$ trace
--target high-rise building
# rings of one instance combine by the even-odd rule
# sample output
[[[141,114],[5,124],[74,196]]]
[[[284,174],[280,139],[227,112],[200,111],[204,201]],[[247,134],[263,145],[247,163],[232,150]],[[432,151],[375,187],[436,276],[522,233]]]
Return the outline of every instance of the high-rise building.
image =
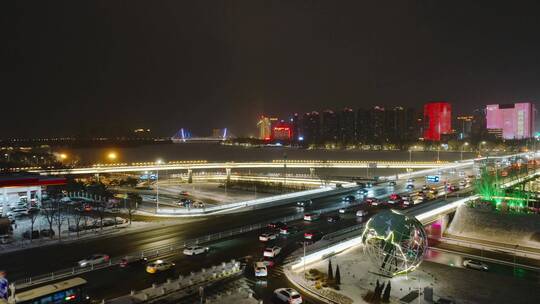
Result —
[[[338,137],[338,120],[337,116],[335,112],[331,110],[325,110],[322,114],[322,120],[321,131],[322,139],[325,141],[337,141]]]
[[[486,126],[488,130],[493,129],[502,129],[502,139],[518,139],[531,138],[535,131],[535,117],[536,111],[534,106],[532,103],[526,102],[527,103],[504,104],[494,104],[486,106]]]
[[[474,116],[472,115],[460,115],[456,117],[455,131],[456,129],[457,136],[460,140],[471,137],[474,118]]]
[[[316,143],[320,142],[320,114],[314,110],[313,112],[309,112],[304,114],[302,118],[301,125],[301,131],[303,135],[303,138],[306,143]]]
[[[338,121],[339,129],[339,140],[345,144],[354,142],[356,137],[355,126],[355,113],[352,109],[348,108],[344,108],[341,112],[339,116],[339,123]]]
[[[294,113],[293,117],[291,118],[292,130],[292,136],[293,136],[292,140],[295,141],[299,141],[303,140],[303,136],[300,133],[300,119],[298,113]]]
[[[270,118],[265,116],[261,116],[258,121],[257,126],[259,130],[259,139],[264,140],[270,140],[271,136],[271,125]]]
[[[271,139],[277,141],[290,141],[292,138],[292,126],[291,124],[284,121],[279,121],[281,122],[276,123],[272,126],[272,130]]]
[[[446,135],[452,133],[451,122],[451,105],[447,102],[431,102],[424,105],[424,139],[432,141],[441,141],[441,135]]]
[[[471,129],[471,137],[476,140],[478,140],[485,139],[488,134],[486,126],[486,110],[485,106],[477,109],[476,108],[473,112],[473,119]]]
[[[357,110],[356,121],[356,138],[359,142],[364,144],[369,142],[368,141],[370,140],[371,128],[371,121],[369,113],[369,111],[365,109],[359,109]]]
[[[385,107],[375,106],[369,110],[370,124],[371,124],[370,129],[371,129],[368,135],[368,140],[374,143],[378,143],[378,144],[382,143],[386,140],[385,121],[386,116],[385,113]]]

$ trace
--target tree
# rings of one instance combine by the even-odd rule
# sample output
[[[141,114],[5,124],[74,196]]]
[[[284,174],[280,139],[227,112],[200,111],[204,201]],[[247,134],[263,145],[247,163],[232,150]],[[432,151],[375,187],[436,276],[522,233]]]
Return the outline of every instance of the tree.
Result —
[[[331,259],[329,259],[328,268],[328,279],[329,281],[333,281],[334,277],[333,279],[333,270],[332,266]]]
[[[71,217],[72,217],[74,221],[74,225],[77,237],[77,239],[80,235],[80,225],[84,215],[82,212],[77,210],[77,208],[72,208],[74,207],[70,208]],[[68,223],[68,230],[69,228],[69,221]]]
[[[377,302],[380,301],[381,295],[383,290],[385,286],[384,282],[383,284],[379,285],[377,289],[376,287],[375,294],[375,299]]]
[[[142,202],[142,199],[140,195],[136,193],[128,193],[127,204],[126,208],[127,208],[129,219],[129,223],[131,226],[133,210],[134,212]]]
[[[382,299],[383,302],[389,302],[390,300],[391,283],[389,280],[387,284],[386,285],[386,289],[385,287]]]
[[[61,241],[61,229],[64,222],[66,218],[65,210],[63,210],[60,200],[57,200],[55,206],[56,204],[56,210],[54,219],[56,223],[58,230],[58,240]]]
[[[100,201],[95,201],[94,204],[93,210],[97,213],[100,221],[100,230],[104,229],[103,228],[103,221],[105,214],[105,203]]]
[[[37,218],[38,218],[39,210],[35,209],[30,209],[28,213],[28,215],[30,219],[31,226],[30,233],[30,242],[32,242],[33,238],[34,225]]]
[[[56,216],[57,211],[56,207],[56,203],[53,201],[49,200],[49,201],[43,203],[42,206],[41,213],[45,218],[48,224],[51,231],[53,230],[53,226]],[[53,237],[52,232],[50,235],[51,239]]]
[[[336,270],[334,281],[335,281],[336,286],[339,286],[341,282],[340,274],[340,270],[339,265],[337,265]]]

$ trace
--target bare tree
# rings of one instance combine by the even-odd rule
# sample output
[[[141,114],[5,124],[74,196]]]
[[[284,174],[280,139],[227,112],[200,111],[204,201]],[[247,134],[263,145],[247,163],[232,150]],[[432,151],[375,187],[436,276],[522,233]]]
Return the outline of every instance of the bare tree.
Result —
[[[105,203],[104,203],[100,201],[96,201],[95,203],[94,201],[94,210],[97,214],[99,218],[100,222],[100,230],[104,229],[103,228],[103,221],[105,214]]]
[[[56,202],[52,201],[47,201],[47,203],[43,203],[41,213],[45,218],[48,224],[51,231],[53,230],[53,226],[56,216],[57,211],[56,206]],[[53,235],[51,232],[50,236],[52,239]]]
[[[61,229],[63,224],[66,219],[65,208],[64,209],[60,201],[58,200],[55,205],[56,210],[54,220],[57,226],[58,230],[58,240],[61,241]]]
[[[131,226],[132,220],[132,215],[134,211],[138,208],[138,206],[142,201],[142,199],[140,195],[136,193],[129,193],[128,196],[126,203],[127,203],[126,207],[128,212],[129,219],[129,223]]]
[[[34,225],[36,220],[37,220],[39,214],[39,210],[35,209],[30,209],[28,213],[28,215],[30,219],[31,226],[30,233],[30,242],[32,242],[33,238]]]

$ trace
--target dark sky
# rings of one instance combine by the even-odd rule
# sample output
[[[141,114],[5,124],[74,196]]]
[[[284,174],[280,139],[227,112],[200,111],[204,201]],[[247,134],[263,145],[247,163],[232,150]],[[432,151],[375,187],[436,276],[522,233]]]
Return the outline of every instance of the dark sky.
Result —
[[[206,135],[212,128],[228,126],[235,134],[254,133],[256,116],[263,113],[285,116],[289,113],[349,106],[355,108],[378,104],[418,106],[429,100],[449,100],[459,113],[487,103],[503,103],[524,100],[536,101],[540,95],[540,21],[537,4],[525,5],[523,1],[510,1],[499,4],[495,1],[296,1],[292,0],[158,1],[29,1],[13,0],[0,3],[2,35],[0,70],[2,74],[0,137],[31,137],[96,133],[108,135],[137,127],[149,127],[164,135],[171,135],[182,126],[199,135]]]

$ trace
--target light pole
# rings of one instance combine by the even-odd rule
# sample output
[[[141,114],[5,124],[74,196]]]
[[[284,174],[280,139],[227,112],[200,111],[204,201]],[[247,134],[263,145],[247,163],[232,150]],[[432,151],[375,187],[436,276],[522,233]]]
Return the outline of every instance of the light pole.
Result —
[[[481,151],[482,145],[485,145],[486,143],[486,141],[483,141],[479,143],[478,146],[478,153],[480,157],[481,155]]]
[[[466,142],[461,146],[460,157],[461,162],[463,159],[463,148],[464,146],[468,146],[469,144],[470,143]]]
[[[156,173],[156,214],[157,214],[159,207],[159,168],[157,168]],[[158,166],[162,164],[162,160],[160,159],[159,158],[156,162],[156,163]]]

